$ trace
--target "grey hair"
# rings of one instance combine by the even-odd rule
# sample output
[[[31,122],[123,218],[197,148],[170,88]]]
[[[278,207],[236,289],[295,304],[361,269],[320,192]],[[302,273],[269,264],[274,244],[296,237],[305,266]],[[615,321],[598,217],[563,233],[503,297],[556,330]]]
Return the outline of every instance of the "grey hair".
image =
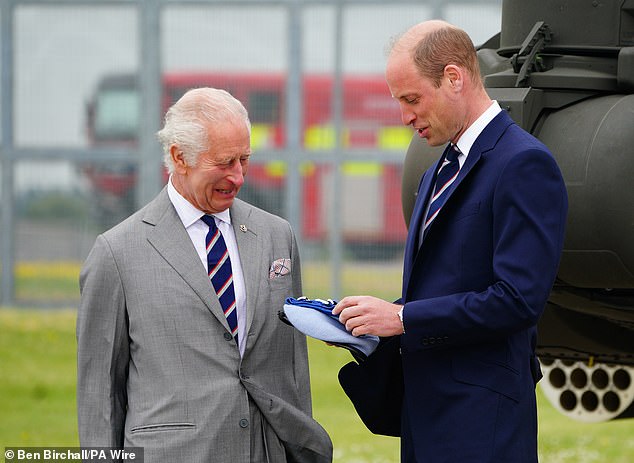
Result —
[[[225,90],[205,87],[188,90],[176,103],[170,107],[165,116],[163,128],[157,132],[157,137],[163,148],[164,154],[164,163],[171,175],[175,167],[170,154],[171,145],[177,145],[182,152],[185,161],[191,166],[196,166],[200,154],[207,151],[211,148],[207,129],[209,124],[217,124],[229,122],[238,123],[243,120],[250,134],[251,130],[251,124],[246,110],[242,103]]]

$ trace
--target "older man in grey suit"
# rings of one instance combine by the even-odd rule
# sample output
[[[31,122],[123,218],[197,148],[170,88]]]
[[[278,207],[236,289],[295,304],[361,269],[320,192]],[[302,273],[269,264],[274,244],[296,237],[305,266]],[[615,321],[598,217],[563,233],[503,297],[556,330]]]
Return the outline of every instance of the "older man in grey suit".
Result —
[[[244,106],[225,91],[205,88],[188,91],[166,114],[165,125],[158,135],[163,144],[170,181],[151,203],[97,239],[80,274],[81,300],[77,323],[78,357],[78,415],[81,446],[143,447],[145,463],[162,462],[331,462],[333,446],[326,432],[312,417],[306,341],[299,331],[278,321],[277,313],[288,295],[302,295],[299,257],[294,234],[286,221],[236,199],[248,167],[250,152],[250,123]]]

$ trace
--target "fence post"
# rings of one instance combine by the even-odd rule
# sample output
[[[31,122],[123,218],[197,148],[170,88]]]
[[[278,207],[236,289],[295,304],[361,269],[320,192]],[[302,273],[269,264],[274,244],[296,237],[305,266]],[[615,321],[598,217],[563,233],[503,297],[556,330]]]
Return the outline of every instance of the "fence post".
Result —
[[[0,120],[1,132],[0,153],[2,173],[2,191],[0,197],[2,201],[1,228],[0,239],[1,243],[0,252],[0,262],[2,263],[1,282],[2,305],[11,305],[14,301],[14,267],[15,255],[14,251],[15,239],[15,228],[13,196],[14,192],[14,165],[13,154],[14,150],[13,99],[13,43],[14,5],[12,1],[0,3],[0,45],[0,99],[2,103],[0,107]]]
[[[302,8],[299,2],[289,2],[288,7],[288,68],[286,88],[286,148],[287,180],[286,192],[287,218],[296,233],[298,242],[301,241],[301,232],[300,206],[302,198],[299,155],[303,152],[302,139],[303,116],[302,55],[301,45],[302,41],[302,27],[301,20]],[[301,250],[301,242],[299,244]]]
[[[142,114],[140,121],[139,145],[138,160],[137,207],[141,207],[149,202],[160,190],[162,183],[162,160],[161,151],[155,135],[160,127],[162,112],[161,108],[162,74],[160,59],[160,3],[152,0],[143,0],[140,5],[139,13],[140,43],[139,70],[139,79]]]

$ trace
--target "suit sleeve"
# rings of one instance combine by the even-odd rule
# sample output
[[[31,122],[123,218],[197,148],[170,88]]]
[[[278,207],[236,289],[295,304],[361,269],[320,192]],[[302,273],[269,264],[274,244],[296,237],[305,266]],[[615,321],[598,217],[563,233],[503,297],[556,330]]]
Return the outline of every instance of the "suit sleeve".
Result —
[[[565,186],[558,167],[549,152],[533,149],[516,154],[504,167],[492,190],[492,222],[490,235],[493,263],[483,261],[480,268],[471,268],[463,270],[470,281],[475,280],[474,274],[491,265],[492,280],[482,289],[474,288],[448,295],[411,301],[405,305],[404,320],[407,336],[403,340],[404,346],[411,350],[437,348],[438,344],[420,342],[424,339],[442,339],[441,345],[446,347],[505,337],[513,333],[536,325],[545,305],[556,275],[563,243],[567,204]],[[469,234],[476,234],[478,230],[461,230],[467,235],[464,253],[469,251],[469,246],[478,246],[478,241],[469,239]]]
[[[80,276],[81,299],[78,313],[76,330],[77,342],[77,399],[79,438],[82,446],[102,446],[123,447],[125,417],[127,405],[126,387],[129,357],[128,335],[124,291],[114,257],[108,243],[104,237],[99,236],[85,263]]]

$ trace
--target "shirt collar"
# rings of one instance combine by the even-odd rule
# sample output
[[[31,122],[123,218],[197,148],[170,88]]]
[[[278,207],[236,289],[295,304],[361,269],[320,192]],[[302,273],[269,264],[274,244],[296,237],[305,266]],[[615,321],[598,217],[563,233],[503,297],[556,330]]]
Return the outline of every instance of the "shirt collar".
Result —
[[[186,229],[188,228],[200,219],[205,213],[196,208],[179,193],[173,185],[170,177],[167,187],[169,197],[176,210],[178,215]],[[216,218],[231,225],[230,210],[227,209],[218,213],[211,214]]]
[[[498,102],[494,100],[491,104],[469,128],[465,131],[456,144],[458,147],[461,153],[468,154],[476,139],[486,127],[497,115],[502,110]]]

